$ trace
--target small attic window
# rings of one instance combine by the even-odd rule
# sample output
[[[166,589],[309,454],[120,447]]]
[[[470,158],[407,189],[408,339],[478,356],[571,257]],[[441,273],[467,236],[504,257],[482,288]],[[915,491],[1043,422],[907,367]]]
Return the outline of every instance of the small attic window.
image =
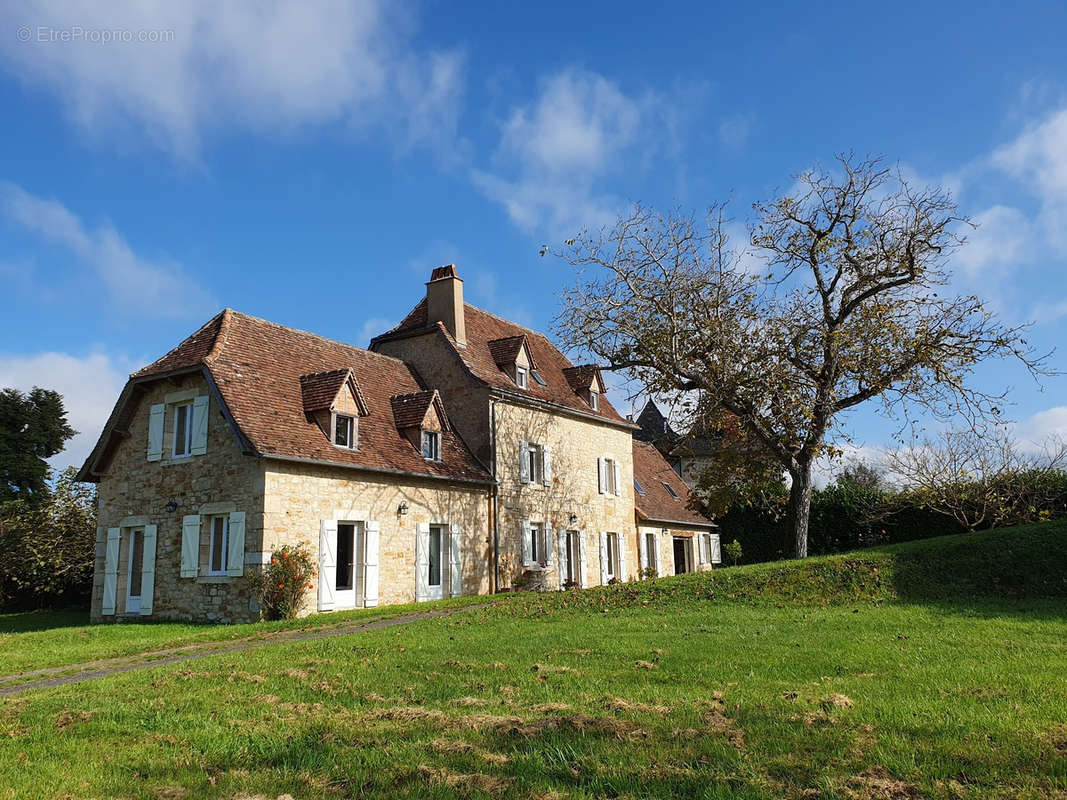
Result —
[[[590,391],[589,396],[589,404],[592,410],[597,411],[599,410],[599,393],[595,391]]]
[[[676,501],[679,497],[671,485],[666,482],[662,482],[662,484],[666,490]]]
[[[424,459],[431,461],[440,461],[440,433],[435,431],[422,430],[422,454]]]
[[[542,386],[547,386],[546,382],[536,369],[531,370],[531,375],[538,384]]]
[[[352,415],[334,414],[333,431],[333,444],[339,447],[347,449],[356,449],[358,437],[358,419]]]
[[[515,371],[515,380],[518,387],[524,390],[528,388],[528,377],[529,373],[527,367],[516,366]]]
[[[645,495],[645,491],[643,487],[635,476],[633,483],[635,489],[641,496]]]

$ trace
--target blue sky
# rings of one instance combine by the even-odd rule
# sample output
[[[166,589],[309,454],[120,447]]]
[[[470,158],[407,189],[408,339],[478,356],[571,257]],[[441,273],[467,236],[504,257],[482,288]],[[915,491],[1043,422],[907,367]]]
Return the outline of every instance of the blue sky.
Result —
[[[842,150],[884,154],[919,181],[948,186],[980,227],[957,258],[957,289],[985,295],[1009,322],[1034,320],[1033,341],[1044,349],[1058,344],[1067,323],[1067,9],[1062,3],[976,3],[674,4],[432,3],[54,3],[27,1],[7,10],[0,24],[0,286],[0,385],[47,385],[63,391],[79,436],[56,464],[79,462],[94,440],[128,372],[164,352],[224,306],[359,344],[396,321],[417,301],[433,265],[456,262],[470,303],[547,330],[570,267],[537,252],[585,226],[607,223],[630,201],[699,209],[730,196],[739,225],[751,204],[791,185],[791,175]],[[1011,414],[1027,439],[1067,430],[1065,378],[1047,379],[1043,393],[1014,365],[989,365],[975,379],[987,389],[1013,387]],[[878,447],[894,429],[872,406],[848,418],[856,446]]]

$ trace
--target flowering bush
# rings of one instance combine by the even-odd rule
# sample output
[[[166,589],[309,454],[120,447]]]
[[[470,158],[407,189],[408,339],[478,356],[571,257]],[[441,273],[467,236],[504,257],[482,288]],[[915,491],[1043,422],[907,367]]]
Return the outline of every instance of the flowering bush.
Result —
[[[282,546],[272,554],[270,563],[256,579],[264,616],[269,619],[290,619],[296,616],[301,606],[304,595],[313,587],[311,580],[316,574],[315,566],[309,549],[306,544]]]

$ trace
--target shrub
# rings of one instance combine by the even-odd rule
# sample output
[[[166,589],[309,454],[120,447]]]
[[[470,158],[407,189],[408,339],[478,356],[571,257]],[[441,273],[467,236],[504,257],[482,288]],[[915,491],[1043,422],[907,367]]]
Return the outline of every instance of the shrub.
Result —
[[[659,571],[654,567],[650,566],[644,568],[641,572],[641,578],[646,579],[654,579],[659,577]]]
[[[312,587],[310,581],[317,573],[307,544],[283,546],[272,554],[270,564],[255,578],[260,596],[260,603],[265,617],[269,619],[291,619],[296,617],[301,607],[304,596]]]
[[[723,546],[723,552],[732,562],[734,566],[738,565],[742,557],[742,546],[735,538],[733,541]]]

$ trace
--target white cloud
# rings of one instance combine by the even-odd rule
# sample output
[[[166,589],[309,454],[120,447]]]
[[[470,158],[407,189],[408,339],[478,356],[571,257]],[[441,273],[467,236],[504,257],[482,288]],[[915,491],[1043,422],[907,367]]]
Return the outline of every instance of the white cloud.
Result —
[[[755,124],[755,117],[751,114],[738,113],[730,116],[721,122],[719,128],[719,136],[724,145],[733,150],[740,150],[746,145]]]
[[[1025,445],[1040,446],[1051,437],[1062,437],[1067,438],[1067,406],[1055,406],[1034,414],[1016,425],[1015,430],[1016,438]]]
[[[545,229],[553,236],[574,234],[582,227],[598,227],[614,221],[621,200],[601,188],[601,182],[607,176],[633,170],[657,136],[668,136],[662,102],[656,95],[628,96],[618,85],[597,74],[571,68],[547,78],[533,103],[514,108],[502,125],[500,142],[490,170],[474,170],[472,180],[487,196],[503,205],[512,221],[526,231]]]
[[[0,388],[15,388],[26,392],[36,386],[57,391],[63,396],[69,423],[79,433],[69,441],[65,450],[50,460],[53,468],[60,470],[68,466],[80,466],[91,451],[125,383],[132,364],[125,360],[98,353],[83,357],[57,352],[48,352],[32,355],[0,354]]]
[[[1062,109],[1036,124],[1032,125],[1012,142],[996,150],[992,157],[992,164],[1023,182],[1041,200],[1041,209],[1037,220],[1049,242],[1061,253],[1067,253],[1067,109]]]
[[[364,321],[360,329],[356,342],[357,346],[367,348],[371,339],[390,330],[398,324],[397,321],[381,317],[373,317]]]
[[[4,22],[11,35],[0,38],[0,61],[29,84],[45,86],[57,94],[74,122],[99,140],[120,132],[146,133],[162,148],[195,162],[205,134],[231,126],[272,134],[290,132],[306,125],[345,122],[362,129],[382,124],[399,133],[394,139],[402,147],[419,140],[437,144],[456,130],[462,92],[463,57],[455,52],[415,53],[412,46],[413,22],[399,5],[376,0],[307,3],[189,0],[180,3],[116,0],[106,3],[30,0],[7,9]],[[129,34],[134,41],[93,41],[84,33],[76,41],[48,41],[46,37],[75,30]],[[32,40],[19,42],[13,32],[25,25]],[[162,41],[138,41],[143,32],[162,36]]]
[[[967,242],[958,252],[954,260],[969,278],[987,278],[991,275],[1003,275],[1012,267],[1030,257],[1034,243],[1034,233],[1030,220],[1018,209],[1001,205],[996,205],[970,218],[977,228],[965,231]]]
[[[106,221],[94,229],[88,229],[81,219],[59,202],[40,198],[11,183],[0,181],[0,214],[45,239],[68,249],[90,268],[105,288],[112,303],[126,311],[176,317],[195,316],[216,305],[208,293],[185,274],[180,265],[170,260],[152,260],[136,254],[112,225]]]

